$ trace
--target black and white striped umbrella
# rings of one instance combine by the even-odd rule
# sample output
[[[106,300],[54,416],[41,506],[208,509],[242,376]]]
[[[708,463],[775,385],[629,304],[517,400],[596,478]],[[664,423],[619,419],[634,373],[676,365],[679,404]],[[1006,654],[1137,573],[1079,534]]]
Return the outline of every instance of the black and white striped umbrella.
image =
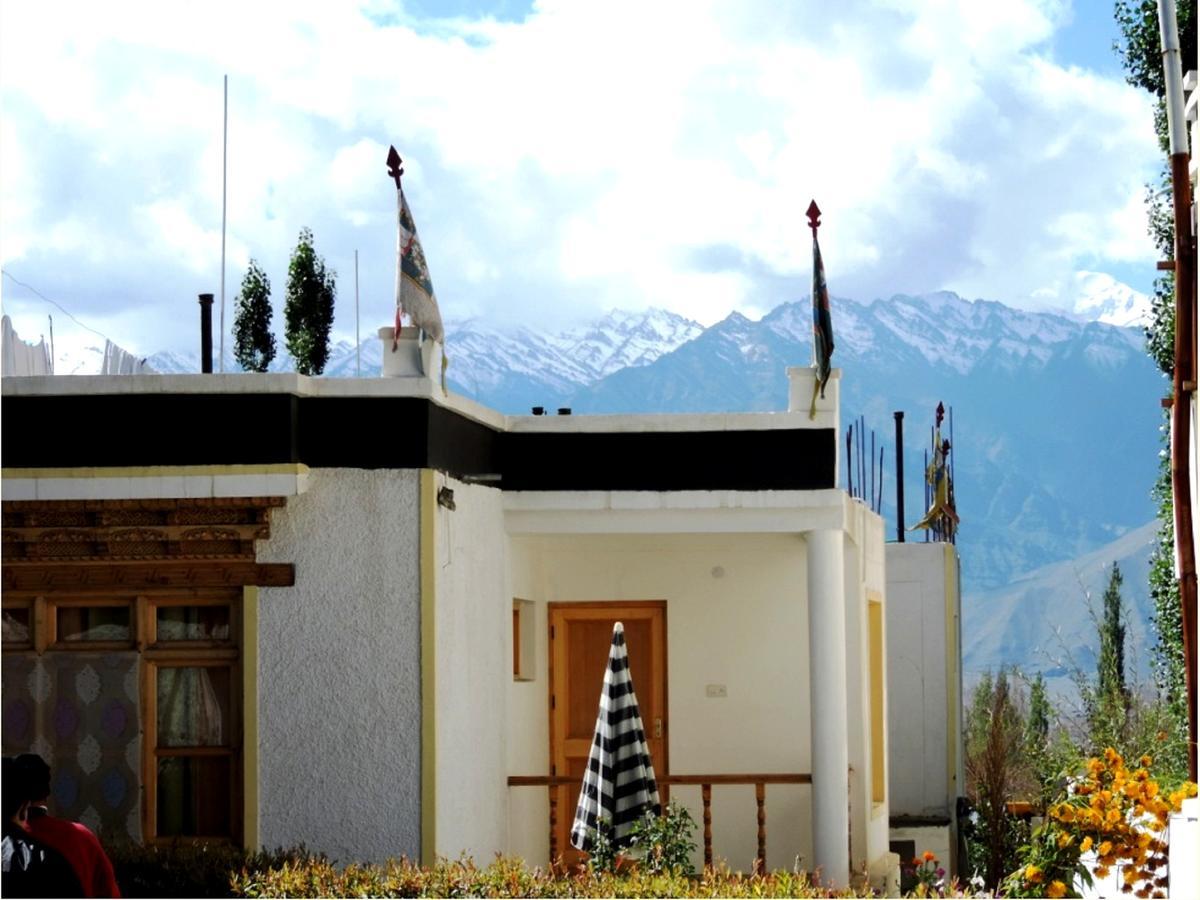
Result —
[[[622,623],[616,622],[614,629],[588,765],[584,775],[571,834],[571,845],[580,850],[590,850],[595,837],[598,819],[606,819],[611,829],[610,837],[616,847],[626,843],[633,824],[650,810],[657,815],[661,810],[658,792],[644,730],[630,673]]]

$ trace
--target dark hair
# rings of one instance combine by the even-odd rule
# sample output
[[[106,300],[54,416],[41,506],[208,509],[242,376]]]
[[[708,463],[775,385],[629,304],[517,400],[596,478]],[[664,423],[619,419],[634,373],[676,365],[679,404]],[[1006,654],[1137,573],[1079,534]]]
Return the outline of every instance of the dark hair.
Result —
[[[51,769],[44,759],[36,753],[23,753],[15,757],[14,773],[17,781],[24,789],[25,799],[32,800],[41,800],[49,796],[50,792]]]
[[[24,802],[28,799],[23,782],[17,772],[16,760],[12,757],[5,756],[2,760],[2,769],[0,773],[2,777],[2,785],[0,789],[2,796],[2,810],[3,820],[6,824],[14,817]],[[4,831],[7,835],[7,824]]]

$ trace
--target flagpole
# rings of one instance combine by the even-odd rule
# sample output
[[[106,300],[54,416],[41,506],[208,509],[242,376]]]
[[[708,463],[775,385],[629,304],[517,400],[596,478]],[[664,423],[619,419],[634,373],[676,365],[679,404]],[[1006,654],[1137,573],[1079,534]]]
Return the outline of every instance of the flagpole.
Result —
[[[361,353],[359,315],[359,280],[358,257],[358,250],[355,248],[354,262],[355,260],[355,308],[356,330],[356,377],[361,377]]]
[[[224,374],[225,310],[226,249],[227,181],[227,144],[228,122],[228,74],[224,78],[223,139],[222,188],[221,264],[221,271],[220,294],[221,302],[220,313],[219,372]]]
[[[818,393],[821,388],[821,375],[819,364],[817,343],[818,339],[815,312],[820,301],[817,295],[817,279],[816,260],[817,230],[820,225],[820,216],[821,212],[814,198],[805,212],[809,222],[809,226],[812,232],[814,249],[813,272],[813,283],[811,300],[814,310],[814,327],[812,341],[812,360],[811,365],[815,371],[812,397],[809,416],[810,420],[815,419]]]

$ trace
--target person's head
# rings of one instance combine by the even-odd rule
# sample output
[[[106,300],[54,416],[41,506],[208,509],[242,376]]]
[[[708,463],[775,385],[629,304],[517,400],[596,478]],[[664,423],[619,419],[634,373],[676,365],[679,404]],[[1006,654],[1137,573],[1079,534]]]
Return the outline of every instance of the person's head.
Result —
[[[42,801],[49,797],[50,791],[51,769],[44,759],[36,753],[24,753],[15,757],[15,772],[18,780],[23,784],[26,798],[34,802]]]
[[[2,759],[2,770],[0,770],[0,794],[2,794],[2,811],[6,832],[8,824],[12,823],[23,824],[29,800],[25,787],[24,780],[18,771],[15,758],[6,756]]]

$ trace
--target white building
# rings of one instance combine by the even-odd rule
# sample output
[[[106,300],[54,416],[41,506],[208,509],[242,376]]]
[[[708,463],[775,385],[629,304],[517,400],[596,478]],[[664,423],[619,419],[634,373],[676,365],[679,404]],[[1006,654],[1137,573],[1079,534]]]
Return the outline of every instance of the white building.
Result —
[[[839,488],[838,372],[810,421],[811,369],[791,369],[791,410],[769,414],[505,417],[413,377],[357,380],[251,375],[8,378],[4,382],[4,753],[35,749],[53,760],[59,808],[104,830],[151,840],[215,835],[253,846],[303,843],[343,861],[511,853],[537,864],[564,852],[577,789],[570,784],[587,752],[612,621],[624,621],[635,681],[661,784],[703,824],[705,845],[735,868],[800,865],[840,884],[862,875],[894,885],[896,859],[889,851],[887,627],[883,522]]]

